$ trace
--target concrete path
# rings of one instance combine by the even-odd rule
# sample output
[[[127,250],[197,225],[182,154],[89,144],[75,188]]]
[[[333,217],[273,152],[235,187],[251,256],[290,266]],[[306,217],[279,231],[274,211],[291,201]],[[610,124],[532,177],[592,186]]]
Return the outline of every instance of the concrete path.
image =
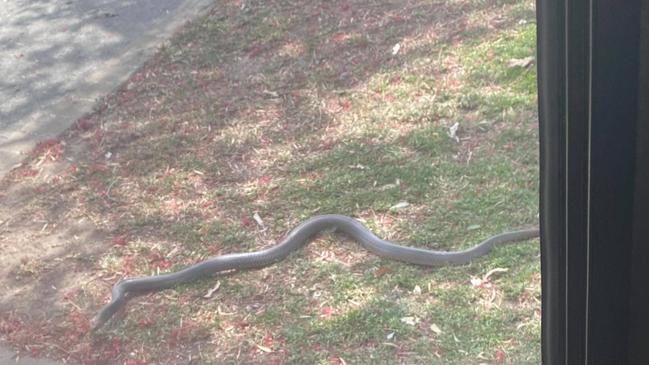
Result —
[[[0,0],[0,178],[21,161],[38,140],[55,137],[92,108],[96,99],[112,91],[152,54],[160,43],[166,39],[183,23],[203,12],[212,4],[212,0]],[[14,351],[0,346],[0,364],[55,365],[60,363],[43,359],[39,360],[16,356]]]
[[[0,347],[0,365],[10,365],[8,364],[17,365],[15,364],[22,365],[63,365],[63,362],[56,362],[51,360],[45,359],[40,359],[24,358],[19,356],[14,352],[8,349]]]
[[[173,30],[187,20],[204,11],[214,0],[0,0],[0,177],[21,161],[37,141],[56,136],[92,108],[95,100],[113,90],[151,54],[161,42],[169,37]]]

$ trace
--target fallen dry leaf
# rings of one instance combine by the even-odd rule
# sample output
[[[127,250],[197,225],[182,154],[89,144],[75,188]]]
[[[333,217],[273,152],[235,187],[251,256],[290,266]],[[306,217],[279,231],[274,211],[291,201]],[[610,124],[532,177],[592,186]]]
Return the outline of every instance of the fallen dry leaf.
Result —
[[[443,333],[441,329],[434,323],[430,325],[430,329],[435,333],[438,335]]]
[[[400,50],[401,47],[399,43],[398,43],[394,45],[392,49],[392,55],[397,55]]]
[[[482,285],[483,284],[483,280],[482,279],[473,277],[473,278],[470,279],[470,282],[473,287],[478,287]]]
[[[270,353],[274,351],[273,350],[267,347],[257,344],[254,345],[260,350],[266,353]]]
[[[349,168],[357,170],[364,170],[368,169],[368,167],[360,164],[355,164],[357,165],[350,165]]]
[[[502,350],[497,350],[495,354],[496,362],[498,364],[503,364],[506,358],[506,353]]]
[[[408,207],[411,204],[407,203],[409,202],[403,201],[396,204],[389,208],[392,210],[392,211]]]
[[[408,317],[403,317],[400,319],[402,323],[413,326],[417,324],[419,322],[419,318],[410,316],[406,316]]]
[[[207,292],[203,297],[203,298],[207,299],[211,298],[214,293],[219,289],[221,284],[220,281],[217,281],[215,285],[210,289]]]
[[[265,228],[264,223],[262,219],[259,215],[258,213],[254,213],[253,218],[258,225],[262,228]]]
[[[506,272],[509,270],[506,268],[495,268],[489,271],[481,278],[472,277],[470,280],[472,287],[490,288],[492,285],[490,281],[490,278],[493,274],[501,272]]]
[[[384,266],[382,266],[377,269],[375,273],[374,272],[375,277],[380,277],[386,274],[391,273],[394,271],[392,268]]]
[[[491,275],[498,273],[506,272],[509,270],[506,268],[494,268],[486,273],[483,278],[482,281],[488,281]]]
[[[507,66],[510,68],[518,67],[527,68],[532,65],[535,60],[535,57],[532,56],[519,59],[514,58],[509,60],[508,59]]]
[[[457,132],[459,128],[459,124],[460,123],[456,122],[449,128],[448,135],[449,137],[458,143],[460,142],[458,135],[457,137]]]
[[[413,290],[413,294],[418,295],[420,295],[422,292],[422,290],[420,286],[418,285],[416,285]]]

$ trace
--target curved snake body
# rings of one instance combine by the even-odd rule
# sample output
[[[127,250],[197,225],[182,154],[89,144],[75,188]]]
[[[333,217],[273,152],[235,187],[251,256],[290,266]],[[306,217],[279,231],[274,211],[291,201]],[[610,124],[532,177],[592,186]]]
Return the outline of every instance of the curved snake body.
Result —
[[[412,264],[427,266],[437,266],[465,264],[487,253],[497,244],[528,240],[539,236],[539,230],[536,228],[503,233],[489,238],[475,246],[466,250],[449,252],[401,246],[376,236],[361,223],[353,218],[341,215],[319,215],[306,220],[290,232],[279,244],[257,252],[230,254],[214,257],[179,271],[155,276],[124,279],[113,286],[111,302],[103,307],[93,321],[93,329],[99,328],[115,314],[127,301],[133,295],[162,290],[203,277],[224,271],[256,269],[266,267],[282,260],[291,253],[307,243],[320,232],[331,229],[343,232],[359,243],[367,250],[379,256]]]

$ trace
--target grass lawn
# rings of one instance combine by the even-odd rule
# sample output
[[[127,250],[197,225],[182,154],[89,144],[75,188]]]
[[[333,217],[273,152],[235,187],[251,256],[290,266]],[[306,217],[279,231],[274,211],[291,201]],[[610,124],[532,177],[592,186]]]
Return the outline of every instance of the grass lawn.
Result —
[[[381,237],[408,245],[441,250],[468,248],[490,235],[538,224],[538,147],[535,64],[535,8],[532,0],[231,1],[219,1],[208,14],[182,28],[155,56],[60,138],[41,142],[23,164],[0,183],[0,340],[28,354],[66,359],[71,363],[160,364],[540,364],[540,282],[538,241],[496,248],[491,254],[466,266],[429,269],[376,258],[342,235],[324,235],[280,264],[262,270],[224,275],[131,300],[122,314],[98,333],[88,333],[88,320],[108,301],[111,285],[121,278],[176,270],[214,255],[255,250],[274,244],[299,222],[315,214],[335,213],[356,216]]]

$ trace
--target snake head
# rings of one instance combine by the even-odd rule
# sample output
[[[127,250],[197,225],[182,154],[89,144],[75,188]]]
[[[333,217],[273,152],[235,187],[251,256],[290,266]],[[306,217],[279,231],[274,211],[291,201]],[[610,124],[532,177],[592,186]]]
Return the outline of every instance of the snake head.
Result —
[[[94,318],[90,322],[91,327],[91,331],[94,332],[101,328],[113,315],[123,307],[126,302],[126,295],[120,295],[120,296],[111,300],[111,302],[104,306]]]

